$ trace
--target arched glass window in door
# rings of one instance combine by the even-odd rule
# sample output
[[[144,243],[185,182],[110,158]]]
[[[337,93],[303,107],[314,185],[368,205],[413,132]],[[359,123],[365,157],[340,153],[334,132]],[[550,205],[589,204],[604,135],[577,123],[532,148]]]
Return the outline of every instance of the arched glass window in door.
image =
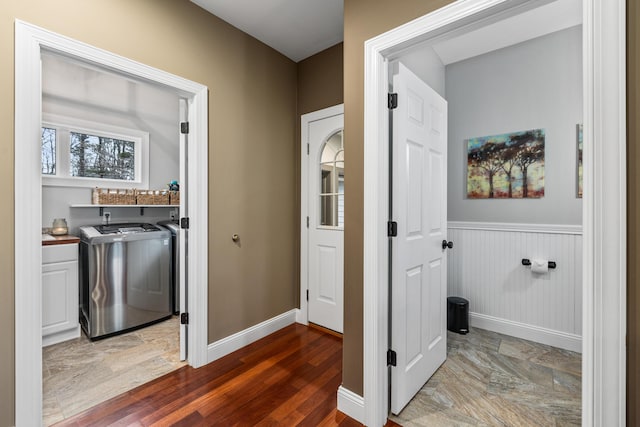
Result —
[[[344,228],[344,156],[343,131],[341,130],[330,136],[323,146],[320,158],[320,225],[326,227]]]

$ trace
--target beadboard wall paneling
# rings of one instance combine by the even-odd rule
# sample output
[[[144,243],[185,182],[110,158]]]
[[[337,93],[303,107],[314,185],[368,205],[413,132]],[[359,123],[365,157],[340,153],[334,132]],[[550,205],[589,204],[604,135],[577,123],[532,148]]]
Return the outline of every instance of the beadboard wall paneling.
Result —
[[[450,222],[448,236],[455,246],[448,254],[448,296],[461,296],[469,300],[472,325],[503,332],[507,330],[519,337],[580,352],[580,338],[582,334],[582,236],[580,227],[571,226],[482,223],[462,223]],[[544,274],[533,274],[530,268],[522,265],[522,258],[539,258],[557,262],[557,267]]]

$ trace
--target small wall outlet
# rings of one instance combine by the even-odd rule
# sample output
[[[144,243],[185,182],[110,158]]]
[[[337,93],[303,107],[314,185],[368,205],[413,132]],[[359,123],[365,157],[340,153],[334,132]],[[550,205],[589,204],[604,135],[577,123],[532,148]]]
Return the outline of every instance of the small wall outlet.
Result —
[[[104,225],[108,225],[110,222],[111,217],[111,213],[109,212],[103,212],[102,220],[102,224]]]
[[[170,210],[169,212],[169,216],[171,220],[175,220],[176,219],[178,215],[177,210]]]

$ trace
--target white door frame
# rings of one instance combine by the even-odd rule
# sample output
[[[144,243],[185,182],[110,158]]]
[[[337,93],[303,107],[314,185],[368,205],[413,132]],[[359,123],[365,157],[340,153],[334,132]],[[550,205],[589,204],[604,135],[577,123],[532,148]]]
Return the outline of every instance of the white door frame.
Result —
[[[583,269],[583,308],[582,421],[584,426],[625,425],[626,356],[625,351],[626,319],[626,104],[626,12],[624,0],[583,0],[584,128]],[[388,384],[386,360],[388,323],[388,239],[386,233],[388,206],[388,58],[411,45],[429,38],[450,28],[465,24],[508,8],[534,4],[521,0],[459,0],[447,6],[369,40],[365,44],[364,153],[364,350],[364,390],[363,403],[364,423],[369,426],[383,426],[387,420]]]
[[[308,256],[308,238],[309,230],[306,225],[309,212],[308,175],[309,171],[308,162],[308,148],[309,142],[308,127],[311,122],[338,115],[344,113],[344,104],[340,104],[331,107],[305,114],[301,116],[301,134],[300,169],[301,173],[300,180],[300,266],[300,308],[296,313],[296,322],[303,324],[308,325],[308,302],[306,298],[306,294],[308,287],[308,273],[309,269]]]
[[[208,230],[208,120],[207,87],[24,22],[16,19],[15,26],[15,156],[14,164],[15,242],[15,418],[17,427],[41,425],[42,419],[41,250],[41,234],[42,209],[40,163],[41,91],[41,50],[47,50],[89,61],[103,67],[172,88],[189,101],[190,132],[188,181],[190,196],[188,202],[191,229],[198,231],[189,235],[190,256],[188,262],[190,287],[189,292],[190,326],[188,330],[188,363],[196,368],[207,363],[207,304],[208,270],[207,266]]]

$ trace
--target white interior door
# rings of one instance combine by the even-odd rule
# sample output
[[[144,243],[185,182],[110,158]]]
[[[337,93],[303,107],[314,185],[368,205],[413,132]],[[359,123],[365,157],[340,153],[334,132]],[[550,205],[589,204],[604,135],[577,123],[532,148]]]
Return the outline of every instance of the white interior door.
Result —
[[[343,133],[344,119],[342,113],[308,122],[308,151],[306,172],[308,176],[307,198],[308,208],[308,321],[341,333],[343,332],[343,292],[344,246],[343,230],[344,218],[344,148]]]
[[[446,250],[443,245],[447,232],[446,194],[447,156],[447,104],[443,98],[400,63],[398,72],[393,78],[393,87],[398,97],[397,108],[393,110],[392,189],[392,220],[397,222],[397,237],[392,237],[391,292],[391,347],[396,353],[396,366],[391,368],[391,411],[397,415],[446,359]]]
[[[178,246],[179,244],[177,261],[179,265],[179,308],[180,314],[184,313],[188,313],[188,265],[187,261],[188,229],[180,228],[179,233]],[[179,218],[188,217],[187,207],[188,189],[187,175],[188,161],[188,133],[184,133],[180,132],[179,150],[180,162],[180,195]],[[188,355],[187,348],[188,324],[180,322],[180,360],[183,361],[187,359]],[[181,99],[179,111],[180,117],[180,122],[188,122],[188,104],[186,99]]]

